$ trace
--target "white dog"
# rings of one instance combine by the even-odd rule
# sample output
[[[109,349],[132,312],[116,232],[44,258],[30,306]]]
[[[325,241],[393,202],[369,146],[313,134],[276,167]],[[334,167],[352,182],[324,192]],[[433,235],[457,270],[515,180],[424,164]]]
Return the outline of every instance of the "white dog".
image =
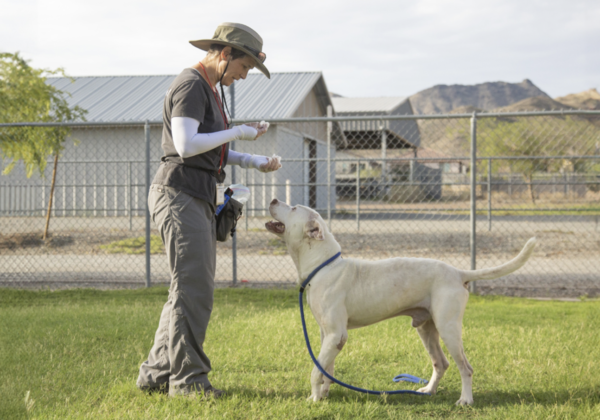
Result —
[[[462,381],[461,397],[456,404],[473,404],[472,387],[473,370],[464,353],[462,341],[462,320],[469,295],[467,284],[472,281],[494,279],[511,273],[523,266],[533,252],[536,240],[531,238],[517,257],[499,267],[470,271],[460,270],[440,261],[420,258],[396,258],[377,261],[365,261],[348,258],[338,258],[318,272],[308,285],[306,291],[308,303],[321,331],[321,349],[317,360],[330,375],[334,375],[334,361],[348,339],[347,330],[367,326],[389,318],[404,315],[412,317],[412,326],[416,328],[433,363],[433,374],[427,386],[420,388],[419,392],[434,394],[442,377],[450,365],[440,346],[439,336],[442,338],[459,369]],[[267,230],[284,239],[289,253],[297,267],[300,284],[304,281],[313,270],[342,250],[318,213],[312,209],[302,206],[291,207],[274,199],[270,205],[270,214],[276,220],[266,223]],[[331,382],[315,366],[311,376],[312,393],[309,399],[316,401],[328,395]]]

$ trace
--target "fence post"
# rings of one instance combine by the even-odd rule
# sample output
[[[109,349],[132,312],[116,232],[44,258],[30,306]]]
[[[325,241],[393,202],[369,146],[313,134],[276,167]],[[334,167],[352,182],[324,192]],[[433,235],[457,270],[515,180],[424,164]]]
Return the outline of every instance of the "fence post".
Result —
[[[327,214],[328,226],[331,232],[332,227],[331,222],[331,159],[331,142],[332,122],[328,120],[327,125]],[[327,116],[332,118],[332,106],[328,104],[327,109]]]
[[[357,231],[360,231],[360,160],[357,160],[357,165],[356,186],[356,219]]]
[[[492,194],[491,186],[492,166],[492,160],[490,157],[488,160],[488,181],[487,185],[488,193],[488,231],[491,231],[492,223],[492,210],[491,212],[492,200],[491,198]]]
[[[127,199],[128,201],[127,206],[127,210],[129,218],[129,230],[132,231],[132,187],[132,163],[130,160],[128,163],[128,175],[127,180],[128,178]]]
[[[232,238],[232,284],[236,286],[237,280],[237,235],[235,231]],[[230,114],[232,120],[235,116],[235,84],[233,84],[229,87],[231,107]],[[231,183],[234,184],[236,183],[236,170],[235,166],[231,165]],[[235,148],[235,141],[230,143],[230,149]]]
[[[471,265],[471,270],[476,270],[476,192],[477,176],[476,178],[477,168],[476,129],[476,112],[473,112],[471,119],[471,157],[470,190],[470,243]],[[469,291],[472,293],[476,293],[476,282],[474,281],[469,283]]]
[[[382,198],[386,196],[387,190],[387,160],[385,160],[387,157],[387,138],[385,128],[383,121],[382,120],[380,124],[381,136],[381,152],[382,162],[382,167],[381,165],[382,171],[381,176],[383,184],[382,193]]]
[[[248,210],[251,204],[253,204],[253,197],[251,193],[250,197],[246,203],[244,207],[245,227],[245,231],[247,232],[248,231],[249,215],[249,210]],[[249,183],[248,170],[249,169],[245,169],[244,172],[244,181],[247,187]],[[252,193],[254,188],[252,185],[250,188]]]
[[[150,247],[151,243],[150,226],[150,216],[147,198],[145,201],[145,241],[146,247],[145,251],[146,267],[146,286],[147,288],[151,286],[151,274]],[[145,134],[146,159],[145,166],[146,173],[145,182],[145,187],[146,197],[148,197],[150,186],[150,125],[148,120],[146,120],[144,128]]]

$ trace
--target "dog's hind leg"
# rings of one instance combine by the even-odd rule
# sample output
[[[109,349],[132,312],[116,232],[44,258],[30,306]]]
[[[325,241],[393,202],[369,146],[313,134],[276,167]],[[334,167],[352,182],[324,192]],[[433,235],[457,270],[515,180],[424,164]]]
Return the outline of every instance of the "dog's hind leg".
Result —
[[[439,333],[433,321],[434,320],[429,320],[416,328],[424,345],[430,356],[433,367],[433,373],[428,385],[418,390],[420,392],[435,394],[439,383],[445,372],[449,368],[449,363],[441,348],[439,338]]]
[[[324,332],[323,336],[321,348],[319,355],[317,359],[319,363],[329,374],[333,375],[333,370],[335,358],[338,355],[346,341],[348,336],[346,330],[333,333]],[[308,400],[319,401],[322,397],[327,396],[331,382],[329,379],[325,378],[319,369],[315,366],[313,369],[311,376],[311,383],[312,393]]]
[[[461,375],[462,385],[461,397],[456,404],[459,405],[473,404],[472,386],[473,368],[469,363],[464,352],[462,340],[462,319],[465,306],[468,299],[468,292],[465,290],[461,295],[451,296],[446,296],[445,304],[435,312],[434,317],[435,323],[440,335],[457,366]],[[464,301],[463,306],[458,302]]]

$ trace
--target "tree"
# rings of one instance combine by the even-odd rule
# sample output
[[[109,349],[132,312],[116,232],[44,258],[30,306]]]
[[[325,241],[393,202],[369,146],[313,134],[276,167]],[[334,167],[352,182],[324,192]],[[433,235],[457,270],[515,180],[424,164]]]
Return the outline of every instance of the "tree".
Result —
[[[535,204],[533,177],[535,172],[558,172],[564,169],[566,161],[562,159],[557,159],[553,156],[574,156],[594,155],[595,151],[594,146],[600,135],[600,130],[587,119],[575,116],[553,116],[540,118],[512,118],[482,119],[478,121],[478,152],[480,156],[513,156],[521,159],[505,161],[498,160],[493,163],[496,172],[499,168],[508,166],[511,172],[521,173],[528,183],[531,200]],[[574,171],[581,173],[589,160],[573,158],[569,159]]]
[[[77,106],[70,107],[65,97],[65,93],[46,83],[46,77],[54,75],[66,76],[62,68],[54,70],[33,68],[17,53],[0,53],[0,123],[33,122],[45,123],[83,121],[86,111]],[[23,161],[28,178],[37,170],[43,178],[48,158],[54,155],[54,165],[43,238],[46,239],[50,220],[58,159],[64,147],[64,143],[71,133],[70,128],[65,126],[49,127],[5,127],[0,130],[0,158],[10,161],[2,173],[7,174],[13,170],[17,162]]]

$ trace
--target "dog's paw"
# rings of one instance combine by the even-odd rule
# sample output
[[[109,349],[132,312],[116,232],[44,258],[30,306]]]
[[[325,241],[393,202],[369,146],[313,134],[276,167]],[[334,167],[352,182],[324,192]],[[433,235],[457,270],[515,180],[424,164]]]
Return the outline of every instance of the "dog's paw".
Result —
[[[310,394],[312,395],[308,397],[307,400],[308,401],[314,402],[318,402],[320,399],[320,397],[314,394]]]
[[[424,393],[429,393],[427,394],[435,395],[436,394],[436,390],[429,386],[427,386],[422,388],[421,388],[417,390],[417,392]]]
[[[466,405],[472,405],[474,401],[473,398],[467,398],[461,397],[456,403],[457,406]]]

